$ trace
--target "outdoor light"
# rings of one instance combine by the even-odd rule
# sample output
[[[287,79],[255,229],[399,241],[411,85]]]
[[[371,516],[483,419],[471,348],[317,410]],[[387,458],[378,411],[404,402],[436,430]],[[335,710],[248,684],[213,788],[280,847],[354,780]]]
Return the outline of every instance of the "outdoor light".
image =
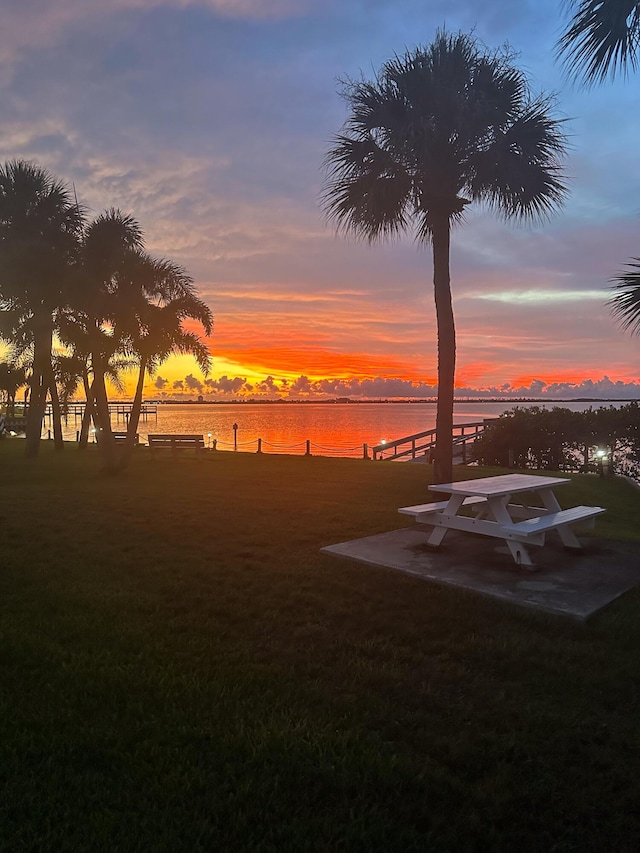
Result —
[[[598,473],[600,478],[604,478],[604,463],[607,462],[607,455],[605,450],[600,448],[596,450],[597,466]]]
[[[382,439],[381,442],[381,444],[385,444],[387,443],[386,439]]]

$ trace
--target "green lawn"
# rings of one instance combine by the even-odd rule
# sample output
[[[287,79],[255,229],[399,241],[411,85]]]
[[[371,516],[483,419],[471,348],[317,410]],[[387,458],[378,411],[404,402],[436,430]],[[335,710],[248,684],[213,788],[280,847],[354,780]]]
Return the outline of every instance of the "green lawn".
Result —
[[[0,851],[23,851],[496,851],[636,851],[640,849],[640,663],[640,592],[631,591],[586,624],[544,616],[395,573],[323,556],[321,546],[409,524],[396,508],[425,500],[429,466],[332,459],[225,453],[151,459],[143,447],[121,477],[100,476],[95,448],[56,455],[48,443],[33,463],[22,459],[23,442],[5,440],[0,449]],[[600,504],[612,510],[596,521],[596,535],[640,540],[640,493],[623,481],[581,476],[558,495],[565,504]],[[459,470],[460,477],[492,473],[472,468]]]

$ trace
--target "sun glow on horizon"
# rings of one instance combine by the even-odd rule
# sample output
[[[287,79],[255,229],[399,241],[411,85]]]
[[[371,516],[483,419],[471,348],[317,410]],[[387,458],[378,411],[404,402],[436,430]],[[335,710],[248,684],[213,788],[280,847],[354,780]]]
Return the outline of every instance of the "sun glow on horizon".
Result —
[[[322,398],[343,396],[383,398],[433,397],[437,391],[437,375],[426,376],[406,370],[401,374],[393,372],[388,363],[377,363],[382,368],[379,373],[357,372],[358,365],[369,357],[360,354],[356,356],[347,355],[342,361],[343,369],[340,373],[318,373],[304,368],[320,364],[329,365],[316,356],[298,369],[286,369],[285,359],[245,365],[238,361],[215,357],[210,377],[204,377],[191,356],[171,356],[145,384],[145,399],[195,399],[200,396],[209,400],[268,398]],[[463,365],[457,372],[455,394],[469,396],[476,392],[480,395],[528,396],[550,395],[601,396],[626,394],[632,398],[640,397],[640,377],[614,371],[589,375],[578,371],[522,374],[511,373],[507,368],[486,362]],[[130,371],[125,380],[125,393],[116,396],[131,397],[135,386],[135,372]],[[357,368],[349,371],[346,366]]]

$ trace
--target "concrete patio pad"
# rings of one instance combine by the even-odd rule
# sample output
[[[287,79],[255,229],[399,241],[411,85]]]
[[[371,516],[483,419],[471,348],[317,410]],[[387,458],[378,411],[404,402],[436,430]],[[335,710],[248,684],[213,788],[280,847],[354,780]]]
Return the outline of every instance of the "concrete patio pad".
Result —
[[[460,587],[522,606],[554,614],[565,615],[584,621],[640,582],[640,544],[593,538],[581,538],[583,553],[567,552],[556,537],[550,535],[544,547],[528,547],[535,564],[534,571],[518,567],[513,561],[505,544],[498,540],[453,531],[449,532],[440,549],[432,550],[426,542],[432,528],[407,527],[389,532],[324,547],[321,552],[377,566],[390,568],[437,583]]]

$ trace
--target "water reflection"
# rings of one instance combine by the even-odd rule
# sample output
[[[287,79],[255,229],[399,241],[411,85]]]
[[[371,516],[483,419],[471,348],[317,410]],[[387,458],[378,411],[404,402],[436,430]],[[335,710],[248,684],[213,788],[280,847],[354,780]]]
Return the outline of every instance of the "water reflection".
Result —
[[[363,443],[373,447],[384,439],[391,441],[436,427],[436,403],[371,403],[350,404],[333,403],[211,404],[162,404],[157,407],[157,416],[151,413],[146,420],[141,420],[138,431],[143,442],[150,433],[166,433],[203,434],[209,447],[215,439],[220,450],[232,450],[234,446],[233,424],[237,424],[237,450],[255,452],[261,439],[263,452],[304,454],[309,441],[311,454],[332,456],[363,456]],[[495,417],[517,404],[508,402],[457,403],[454,412],[454,422],[460,424]],[[74,440],[80,427],[80,416],[69,415],[63,434],[67,440]],[[558,405],[580,412],[598,403],[559,403],[546,406]],[[114,429],[126,429],[126,421],[114,413],[112,419]],[[45,438],[50,424],[45,424]]]

